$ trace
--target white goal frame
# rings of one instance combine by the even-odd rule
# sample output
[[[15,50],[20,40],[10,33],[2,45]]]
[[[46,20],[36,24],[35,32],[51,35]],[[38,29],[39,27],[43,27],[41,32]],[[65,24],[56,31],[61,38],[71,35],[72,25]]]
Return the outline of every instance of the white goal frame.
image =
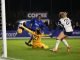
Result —
[[[3,56],[1,57],[7,58],[7,43],[6,30],[6,17],[5,4],[5,0],[1,0],[1,10],[2,22],[2,35],[3,45],[2,49],[3,47],[3,55],[2,53]]]

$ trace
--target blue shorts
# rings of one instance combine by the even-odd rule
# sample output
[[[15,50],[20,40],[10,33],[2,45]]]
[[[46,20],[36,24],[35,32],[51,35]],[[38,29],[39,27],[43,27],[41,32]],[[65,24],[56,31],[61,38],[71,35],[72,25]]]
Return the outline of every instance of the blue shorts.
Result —
[[[72,32],[64,32],[65,35],[70,36],[72,35]]]

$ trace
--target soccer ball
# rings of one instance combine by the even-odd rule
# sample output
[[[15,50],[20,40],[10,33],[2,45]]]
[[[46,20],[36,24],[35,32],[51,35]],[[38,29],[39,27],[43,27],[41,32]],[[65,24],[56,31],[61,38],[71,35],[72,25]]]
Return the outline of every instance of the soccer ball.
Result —
[[[22,29],[20,28],[19,27],[17,31],[20,35],[22,33]]]

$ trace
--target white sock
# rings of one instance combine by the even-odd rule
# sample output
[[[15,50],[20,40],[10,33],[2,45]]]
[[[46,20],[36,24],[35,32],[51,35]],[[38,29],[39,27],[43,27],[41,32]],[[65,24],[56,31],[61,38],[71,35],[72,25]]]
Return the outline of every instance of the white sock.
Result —
[[[60,43],[60,40],[56,40],[55,50],[56,49],[57,50]]]
[[[64,39],[62,41],[68,48],[69,46],[68,42]]]

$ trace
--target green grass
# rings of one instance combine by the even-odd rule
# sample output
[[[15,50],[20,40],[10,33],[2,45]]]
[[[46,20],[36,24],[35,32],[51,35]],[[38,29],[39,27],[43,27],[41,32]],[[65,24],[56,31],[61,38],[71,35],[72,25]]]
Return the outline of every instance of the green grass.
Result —
[[[53,52],[48,49],[49,50],[39,49],[32,49],[32,48],[25,45],[24,42],[27,41],[26,39],[24,40],[8,40],[8,57],[17,58],[17,59],[30,60],[80,60],[80,39],[68,39],[68,41],[72,48],[70,53],[67,53],[66,48],[62,42],[59,47],[59,51],[57,53]],[[42,42],[49,46],[49,48],[53,48],[55,45],[56,40],[52,38],[44,38],[46,39],[42,39]],[[1,44],[1,40],[0,42]]]

